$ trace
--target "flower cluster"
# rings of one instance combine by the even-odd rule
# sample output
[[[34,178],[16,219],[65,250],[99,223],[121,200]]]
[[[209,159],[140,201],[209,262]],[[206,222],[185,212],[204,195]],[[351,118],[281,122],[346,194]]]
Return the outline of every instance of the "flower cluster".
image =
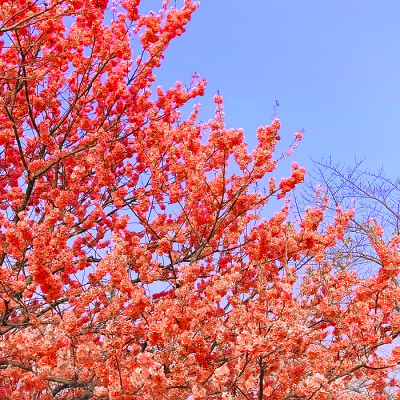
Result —
[[[278,165],[273,153],[280,138],[278,119],[257,130],[257,147],[249,153],[242,129],[228,129],[225,125],[222,95],[214,96],[215,116],[206,123],[198,123],[199,105],[184,119],[180,110],[205,92],[206,82],[195,75],[188,87],[179,82],[168,90],[156,85],[155,69],[160,66],[171,40],[182,34],[198,4],[185,0],[179,9],[173,1],[164,0],[160,12],[141,13],[140,0],[124,0],[110,4],[105,0],[1,1],[0,7],[0,81],[0,399],[108,399],[141,400],[266,398],[275,399],[377,399],[389,385],[394,393],[400,382],[389,374],[400,361],[400,350],[395,346],[389,358],[380,357],[376,350],[396,337],[400,328],[397,276],[399,272],[398,237],[386,245],[382,228],[372,222],[367,231],[382,268],[367,282],[345,268],[338,270],[326,257],[327,250],[344,237],[354,211],[338,209],[333,223],[323,222],[327,203],[308,208],[299,222],[292,220],[288,201],[270,218],[264,208],[271,197],[283,198],[304,180],[305,170],[293,162],[290,176],[277,181],[272,175]],[[302,139],[303,131],[295,133],[294,143]]]

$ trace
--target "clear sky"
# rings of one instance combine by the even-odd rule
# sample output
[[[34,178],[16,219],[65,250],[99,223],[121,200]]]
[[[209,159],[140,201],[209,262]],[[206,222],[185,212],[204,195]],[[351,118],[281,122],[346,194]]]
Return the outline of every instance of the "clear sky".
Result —
[[[172,85],[176,80],[188,82],[195,71],[208,80],[207,95],[199,101],[203,104],[203,115],[206,120],[212,116],[212,97],[218,89],[224,98],[227,124],[233,128],[244,127],[248,144],[254,148],[256,127],[271,122],[275,100],[281,103],[277,114],[282,124],[281,137],[291,137],[295,131],[305,128],[305,137],[292,157],[305,166],[311,168],[310,157],[317,160],[330,155],[336,161],[351,163],[355,155],[359,158],[367,157],[365,166],[375,170],[382,166],[391,177],[400,175],[400,2],[396,0],[338,0],[332,1],[310,0],[253,0],[245,2],[237,0],[203,0],[183,36],[176,39],[167,52],[165,61],[158,73],[162,86]],[[157,10],[162,0],[143,0],[144,6]]]

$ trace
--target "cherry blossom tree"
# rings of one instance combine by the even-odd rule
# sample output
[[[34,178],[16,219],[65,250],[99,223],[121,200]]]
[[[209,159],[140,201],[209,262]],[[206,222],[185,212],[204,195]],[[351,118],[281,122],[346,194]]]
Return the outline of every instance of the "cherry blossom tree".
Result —
[[[249,153],[241,129],[226,129],[221,95],[215,96],[215,117],[207,123],[198,122],[198,105],[185,117],[181,107],[204,93],[206,82],[195,75],[188,87],[178,83],[167,91],[156,85],[155,69],[160,66],[171,40],[182,34],[198,4],[187,0],[181,5],[165,0],[159,13],[141,14],[139,0],[123,0],[109,5],[105,0],[57,0],[46,2],[1,0],[0,5],[0,103],[0,399],[185,399],[386,399],[396,396],[398,382],[394,373],[400,358],[400,347],[395,347],[387,358],[379,354],[380,347],[393,341],[400,331],[400,316],[395,303],[400,294],[395,282],[400,262],[396,238],[387,245],[381,238],[381,230],[377,225],[369,232],[372,245],[382,261],[378,273],[366,281],[345,266],[338,269],[327,257],[325,252],[343,238],[354,211],[337,208],[334,219],[322,227],[328,200],[320,196],[299,221],[291,216],[289,203],[283,199],[304,179],[305,170],[293,162],[290,176],[277,182],[271,175],[278,164],[273,152],[279,139],[279,120],[257,130],[258,146]],[[281,209],[270,219],[262,214],[272,196],[282,200]],[[295,134],[295,142],[301,139],[301,132]]]

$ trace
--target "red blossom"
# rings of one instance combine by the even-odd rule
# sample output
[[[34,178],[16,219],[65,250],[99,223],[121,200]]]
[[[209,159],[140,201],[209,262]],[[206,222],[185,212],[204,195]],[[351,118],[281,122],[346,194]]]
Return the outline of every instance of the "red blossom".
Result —
[[[173,38],[182,35],[198,4],[187,0],[178,9],[172,1],[164,0],[160,12],[140,13],[140,0],[109,2],[105,0],[39,1],[0,1],[0,78],[0,399],[145,399],[322,399],[360,399],[377,399],[386,388],[390,373],[400,361],[400,351],[396,346],[387,358],[380,357],[376,349],[398,337],[400,322],[397,300],[400,294],[397,282],[400,264],[396,239],[386,246],[382,228],[374,222],[368,233],[382,268],[370,280],[363,280],[348,269],[336,270],[325,255],[338,240],[344,239],[354,211],[338,209],[333,223],[323,220],[328,201],[307,209],[300,220],[295,220],[288,201],[271,217],[266,206],[271,197],[284,198],[304,180],[305,170],[293,162],[291,173],[277,184],[273,173],[278,165],[274,153],[279,138],[280,123],[277,119],[257,130],[257,147],[249,154],[243,130],[225,127],[222,95],[214,96],[215,116],[207,123],[198,122],[199,105],[185,118],[187,106],[205,92],[206,81],[194,75],[189,87],[179,82],[169,89],[158,87],[155,74]],[[391,387],[399,387],[398,379],[392,376]],[[295,133],[295,142],[302,139],[303,132]]]

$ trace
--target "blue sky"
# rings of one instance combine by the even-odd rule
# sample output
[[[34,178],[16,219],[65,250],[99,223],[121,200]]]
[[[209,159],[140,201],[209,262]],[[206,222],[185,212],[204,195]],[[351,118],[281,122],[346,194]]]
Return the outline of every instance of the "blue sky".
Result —
[[[358,159],[366,157],[365,166],[375,171],[382,166],[388,175],[394,177],[400,174],[400,3],[396,0],[380,1],[338,0],[332,1],[310,0],[283,0],[279,1],[257,0],[245,2],[234,0],[203,0],[183,36],[176,39],[168,50],[164,64],[158,72],[159,82],[166,87],[178,80],[189,83],[192,72],[196,72],[208,80],[207,95],[200,100],[203,107],[202,115],[206,119],[212,116],[212,97],[218,89],[224,97],[227,125],[234,128],[243,127],[249,147],[254,147],[256,127],[271,122],[275,100],[279,101],[278,115],[282,124],[281,136],[289,142],[294,132],[302,128],[306,130],[305,137],[292,157],[311,170],[310,157],[317,160],[330,156],[336,161],[351,163],[356,155]],[[159,9],[160,0],[143,1],[146,7]]]

